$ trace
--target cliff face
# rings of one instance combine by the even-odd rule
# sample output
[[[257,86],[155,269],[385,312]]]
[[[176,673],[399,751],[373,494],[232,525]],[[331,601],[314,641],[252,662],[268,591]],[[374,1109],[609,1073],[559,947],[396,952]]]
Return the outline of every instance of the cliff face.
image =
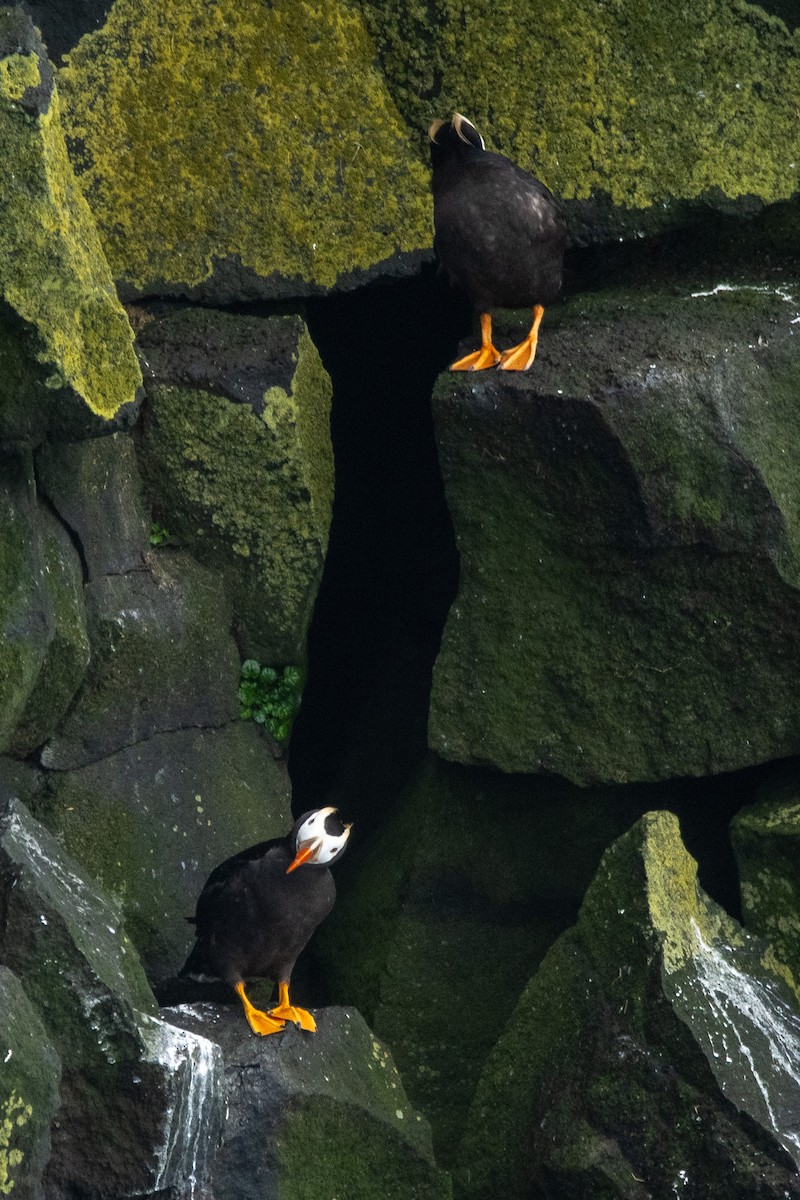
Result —
[[[547,1195],[558,1200],[686,1195],[706,1200],[797,1195],[798,884],[796,866],[800,564],[798,33],[760,8],[731,0],[704,0],[680,12],[632,0],[533,7],[508,3],[207,0],[44,2],[0,13],[0,1193],[38,1200],[288,1198],[299,1200]],[[455,108],[563,197],[572,232],[564,300],[548,309],[530,373],[449,374],[470,315],[434,271],[426,127]],[[298,1001],[321,1009],[317,1038],[296,1029],[259,1041],[219,988],[193,993],[174,979],[193,941],[187,918],[211,869],[231,854],[288,830],[294,813],[325,803],[356,819],[336,907],[297,967]],[[530,314],[496,313],[498,344],[516,342]]]

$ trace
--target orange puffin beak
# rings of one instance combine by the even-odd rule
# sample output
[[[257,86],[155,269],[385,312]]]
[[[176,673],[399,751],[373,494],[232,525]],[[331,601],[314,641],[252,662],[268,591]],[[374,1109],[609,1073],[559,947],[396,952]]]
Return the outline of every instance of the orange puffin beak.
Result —
[[[299,849],[294,859],[286,870],[287,875],[310,860],[314,861],[322,845],[321,839],[315,839],[303,844]]]

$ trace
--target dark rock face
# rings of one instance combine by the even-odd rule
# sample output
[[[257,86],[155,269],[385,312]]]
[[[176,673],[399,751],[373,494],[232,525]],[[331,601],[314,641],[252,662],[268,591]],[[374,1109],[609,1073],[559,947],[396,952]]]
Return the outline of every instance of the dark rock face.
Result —
[[[52,775],[48,781],[48,795],[37,808],[50,827],[120,905],[126,925],[152,982],[176,974],[193,944],[194,932],[185,919],[194,914],[197,898],[211,870],[231,854],[270,837],[282,836],[291,825],[289,782],[284,763],[273,758],[268,739],[253,723],[237,722],[218,729],[185,729],[155,735],[82,768]]]
[[[800,779],[797,762],[778,765],[764,780],[755,803],[741,810],[731,823],[731,836],[739,871],[743,919],[747,928],[770,940],[778,958],[790,968],[795,979],[800,979]]]
[[[181,552],[161,550],[153,554],[149,570],[103,576],[87,585],[85,592],[92,657],[82,691],[59,730],[43,750],[42,765],[59,770],[83,766],[136,743],[154,733],[185,727],[218,726],[238,716],[239,657],[230,632],[230,607],[219,578]]]
[[[62,1063],[61,1103],[43,1190],[49,1200],[68,1200],[80,1194],[107,1200],[169,1188],[187,1189],[192,1177],[203,1175],[222,1122],[222,1093],[218,1085],[219,1057],[211,1043],[172,1028],[157,1018],[155,1001],[132,945],[121,929],[117,908],[81,875],[80,867],[17,801],[4,802],[0,823],[0,876],[4,906],[0,959],[20,981]],[[39,1059],[41,1071],[54,1061],[45,1041]]]
[[[323,1195],[360,1199],[379,1195],[388,1200],[446,1200],[451,1194],[449,1177],[434,1166],[428,1123],[410,1106],[388,1050],[375,1039],[357,1011],[341,1007],[317,1011],[318,1031],[311,1036],[290,1025],[280,1034],[260,1039],[251,1033],[239,1009],[197,1004],[162,1010],[168,1019],[220,1045],[226,1065],[228,1116],[223,1144],[216,1158],[211,1183],[214,1200],[314,1200]]]
[[[800,711],[793,681],[800,664],[798,522],[800,507],[796,390],[800,367],[795,321],[798,307],[784,291],[753,287],[683,297],[603,295],[574,301],[543,327],[536,366],[528,376],[511,378],[500,372],[440,377],[434,400],[441,463],[461,559],[460,591],[451,610],[434,676],[429,737],[432,748],[456,762],[493,764],[505,771],[554,771],[579,783],[647,780],[728,770],[797,751]]]
[[[483,1073],[461,1151],[460,1193],[471,1200],[503,1194],[639,1199],[676,1194],[709,1199],[797,1196],[800,1028],[795,985],[765,942],[748,935],[697,887],[695,864],[682,847],[673,815],[651,812],[609,850],[587,894],[577,925],[557,942],[530,983]]]
[[[24,754],[39,746],[69,706],[83,678],[90,657],[79,557],[65,530],[37,499],[32,455],[25,453],[0,459],[0,631],[0,749]]]
[[[134,448],[130,437],[119,434],[78,442],[57,442],[46,445],[36,457],[37,481],[42,492],[50,501],[61,519],[79,541],[88,580],[104,575],[119,575],[144,570],[150,525],[142,500],[141,485]]]

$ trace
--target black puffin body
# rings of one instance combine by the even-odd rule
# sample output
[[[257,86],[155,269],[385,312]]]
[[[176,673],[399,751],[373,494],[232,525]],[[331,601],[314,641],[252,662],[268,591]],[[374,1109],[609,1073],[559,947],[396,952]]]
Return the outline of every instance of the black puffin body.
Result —
[[[435,121],[429,129],[434,207],[435,250],[452,283],[467,294],[481,317],[482,349],[452,364],[451,370],[479,370],[499,364],[503,370],[528,370],[535,357],[539,326],[545,305],[555,299],[561,289],[563,256],[567,240],[567,225],[557,201],[542,183],[501,155],[486,151],[481,135],[467,119],[455,112],[450,121]],[[533,324],[526,340],[501,355],[491,343],[491,312],[497,308],[533,307]]]
[[[198,899],[195,918],[196,942],[180,975],[222,978],[241,998],[249,1024],[255,1033],[268,1034],[281,1030],[288,1019],[311,1031],[317,1027],[310,1013],[289,1003],[289,982],[294,964],[316,928],[332,909],[336,892],[329,865],[340,857],[346,846],[351,826],[343,824],[332,807],[309,811],[296,821],[287,837],[263,842],[227,859],[211,873]],[[254,976],[266,976],[279,981],[279,1003],[266,1014],[254,1008],[245,994],[245,979]]]

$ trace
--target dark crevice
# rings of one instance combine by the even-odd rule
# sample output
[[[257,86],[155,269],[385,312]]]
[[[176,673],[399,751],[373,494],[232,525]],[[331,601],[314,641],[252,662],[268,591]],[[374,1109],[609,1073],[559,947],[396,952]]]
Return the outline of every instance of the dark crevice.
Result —
[[[417,278],[384,286],[373,285],[349,294],[308,301],[307,317],[311,335],[333,382],[332,432],[336,477],[335,500],[327,559],[308,640],[308,675],[302,705],[292,735],[289,760],[296,813],[331,797],[368,832],[415,770],[425,752],[431,674],[447,613],[457,588],[458,560],[437,457],[430,401],[436,376],[454,356],[459,337],[469,328],[470,313],[433,269],[425,269]]]

